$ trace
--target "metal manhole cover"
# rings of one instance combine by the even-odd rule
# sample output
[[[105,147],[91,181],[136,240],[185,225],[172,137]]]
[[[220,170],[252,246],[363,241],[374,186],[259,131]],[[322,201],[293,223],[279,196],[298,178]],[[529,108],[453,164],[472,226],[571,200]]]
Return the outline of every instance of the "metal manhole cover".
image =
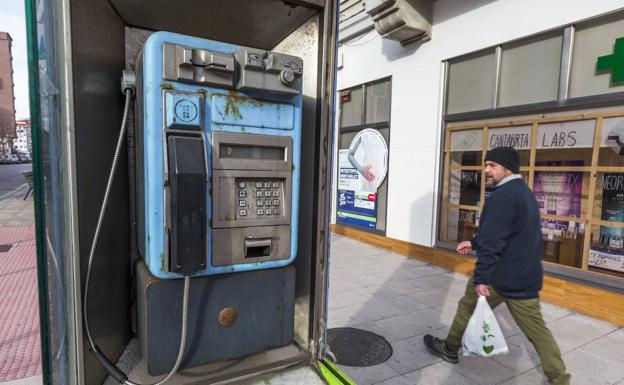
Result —
[[[371,332],[359,329],[351,328],[332,328],[327,331],[329,347],[336,358],[337,363],[342,365],[358,367],[373,366],[384,362],[392,356],[392,347],[383,337]]]
[[[12,247],[12,245],[10,244],[0,244],[0,253],[8,252]]]

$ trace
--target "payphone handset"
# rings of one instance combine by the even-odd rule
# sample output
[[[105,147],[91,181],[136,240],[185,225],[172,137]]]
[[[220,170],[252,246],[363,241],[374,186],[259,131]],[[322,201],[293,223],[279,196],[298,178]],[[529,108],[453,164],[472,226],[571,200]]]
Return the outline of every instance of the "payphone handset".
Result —
[[[297,239],[302,101],[301,90],[303,61],[298,57],[165,32],[156,32],[147,39],[137,64],[137,230],[139,250],[152,274],[159,278],[207,275],[280,267],[292,262],[297,252]]]

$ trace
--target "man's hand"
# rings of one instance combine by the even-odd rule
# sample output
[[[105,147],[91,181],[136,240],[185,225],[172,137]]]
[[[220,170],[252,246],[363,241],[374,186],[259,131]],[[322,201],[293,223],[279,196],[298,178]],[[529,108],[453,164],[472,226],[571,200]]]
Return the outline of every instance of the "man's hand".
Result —
[[[363,176],[369,182],[373,182],[375,178],[375,173],[374,173],[372,165],[369,165],[365,168]]]
[[[469,241],[462,241],[457,247],[457,252],[461,254],[467,254],[472,251],[472,243]]]
[[[479,284],[474,286],[475,292],[478,296],[486,296],[486,297],[490,295],[490,293],[489,289],[487,285]]]

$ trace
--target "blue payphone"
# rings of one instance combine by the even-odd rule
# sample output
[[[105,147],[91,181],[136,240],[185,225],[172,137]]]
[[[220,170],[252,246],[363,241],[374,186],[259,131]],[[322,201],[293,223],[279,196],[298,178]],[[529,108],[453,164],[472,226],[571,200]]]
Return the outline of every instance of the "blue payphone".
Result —
[[[210,275],[282,267],[291,263],[297,254],[297,237],[302,99],[301,92],[303,61],[298,57],[165,32],[156,32],[147,39],[137,65],[137,224],[138,248],[151,274],[160,279]]]

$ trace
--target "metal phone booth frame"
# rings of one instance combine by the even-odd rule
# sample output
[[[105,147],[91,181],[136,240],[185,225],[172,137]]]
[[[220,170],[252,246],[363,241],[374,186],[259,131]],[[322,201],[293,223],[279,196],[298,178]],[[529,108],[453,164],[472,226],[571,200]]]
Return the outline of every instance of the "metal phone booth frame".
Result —
[[[314,367],[323,359],[328,272],[331,168],[337,13],[337,0],[202,0],[26,0],[33,124],[35,203],[44,384],[102,384],[107,374],[90,352],[83,332],[81,298],[86,264],[124,108],[118,83],[123,69],[132,68],[144,41],[151,33],[162,30],[298,56],[304,59],[301,170],[298,241],[298,256],[294,263],[296,271],[294,344],[288,349],[258,354],[254,357],[225,365],[212,364],[180,383],[232,383],[244,378],[299,365]],[[115,362],[132,341],[135,328],[133,316],[134,261],[137,257],[135,237],[133,114],[131,110],[126,149],[122,154],[112,190],[95,257],[89,307],[90,323],[102,351]]]

